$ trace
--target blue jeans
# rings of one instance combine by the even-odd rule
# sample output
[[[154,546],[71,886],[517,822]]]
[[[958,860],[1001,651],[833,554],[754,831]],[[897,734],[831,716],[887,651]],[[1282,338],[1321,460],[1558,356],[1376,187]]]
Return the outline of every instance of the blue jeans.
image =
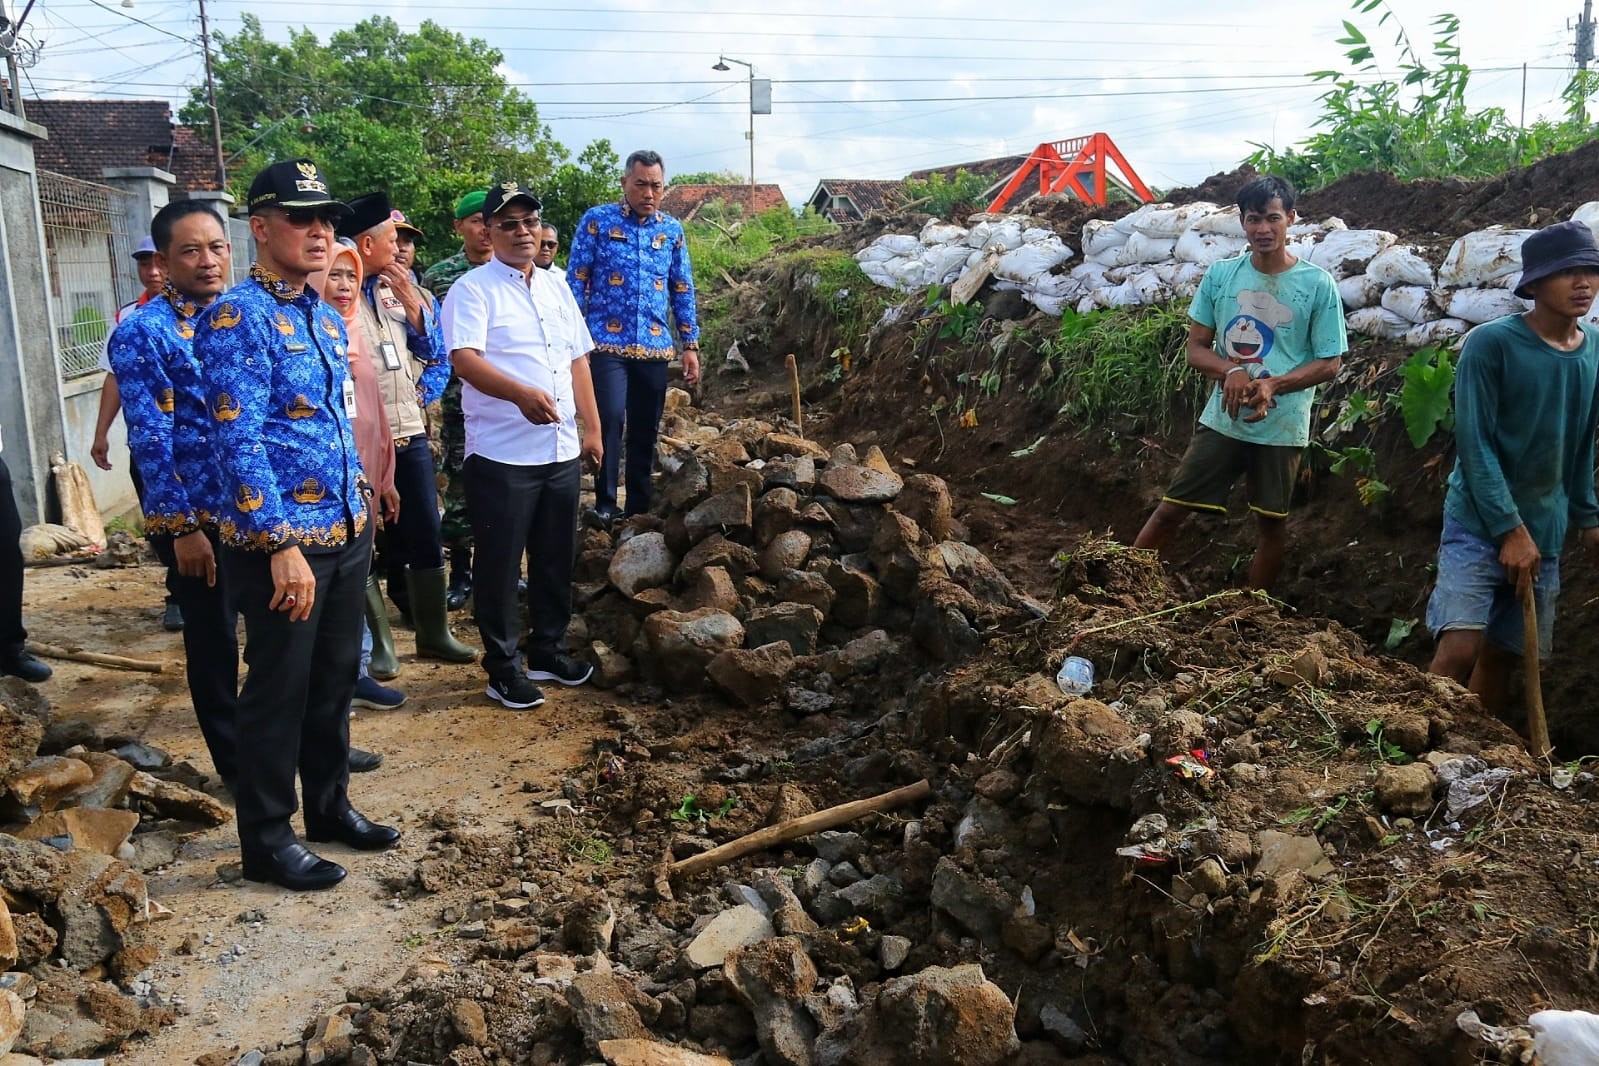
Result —
[[[626,438],[626,513],[632,515],[648,511],[651,500],[651,482],[656,442],[668,381],[668,365],[665,359],[631,358],[596,352],[588,357],[601,424],[604,453],[600,470],[595,479],[596,508],[601,511],[615,510],[624,434]]]
[[[1427,624],[1435,639],[1443,633],[1456,630],[1481,631],[1487,641],[1517,655],[1524,653],[1522,610],[1515,586],[1507,581],[1496,544],[1478,537],[1446,512],[1439,551],[1437,581],[1427,607]],[[1551,655],[1555,608],[1560,584],[1559,557],[1543,556],[1533,592],[1538,615],[1538,639],[1540,659]]]

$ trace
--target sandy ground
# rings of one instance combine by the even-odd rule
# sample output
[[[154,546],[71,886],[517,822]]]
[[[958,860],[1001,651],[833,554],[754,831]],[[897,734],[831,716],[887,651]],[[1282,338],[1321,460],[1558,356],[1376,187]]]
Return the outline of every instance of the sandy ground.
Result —
[[[434,832],[427,824],[434,811],[450,805],[464,824],[503,822],[531,810],[536,795],[548,796],[603,732],[602,714],[613,702],[604,692],[550,688],[548,702],[535,712],[509,712],[486,699],[479,667],[415,662],[410,632],[396,630],[403,673],[396,684],[411,697],[405,707],[389,712],[360,711],[352,722],[353,743],[387,755],[381,769],[352,779],[351,798],[366,815],[407,832],[398,850],[374,856],[327,844],[322,852],[349,867],[348,880],[330,892],[296,895],[267,885],[218,881],[218,866],[239,861],[231,824],[188,838],[176,863],[149,879],[150,895],[176,913],[156,928],[163,955],[153,971],[155,988],[183,999],[185,1014],[154,1038],[129,1045],[110,1062],[138,1066],[190,1063],[202,1053],[236,1047],[242,1052],[297,1037],[308,1018],[343,1001],[342,985],[393,982],[431,943],[444,895],[404,900],[384,888],[381,877],[406,877]],[[43,686],[58,720],[83,719],[101,736],[136,738],[211,771],[183,682],[181,636],[160,629],[163,570],[150,565],[120,570],[61,568],[28,571],[24,604],[31,637],[48,643],[171,662],[178,668],[158,676],[54,661],[55,676]],[[193,932],[203,941],[194,955],[174,950]],[[459,614],[458,636],[476,642],[468,614]],[[261,920],[238,920],[252,910]]]

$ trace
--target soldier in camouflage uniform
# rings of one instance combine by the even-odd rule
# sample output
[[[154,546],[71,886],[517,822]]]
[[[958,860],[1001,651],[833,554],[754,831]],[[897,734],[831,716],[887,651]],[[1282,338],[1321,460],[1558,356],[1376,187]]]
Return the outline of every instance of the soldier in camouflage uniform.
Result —
[[[441,400],[442,418],[439,438],[443,446],[443,458],[438,468],[444,500],[442,535],[451,560],[451,572],[447,595],[448,609],[457,610],[464,606],[471,590],[471,563],[472,543],[461,473],[465,446],[464,425],[460,401],[461,382],[453,374]],[[456,203],[454,227],[463,240],[462,251],[433,265],[423,274],[423,284],[442,302],[450,286],[470,269],[488,261],[493,251],[488,229],[482,215],[485,192],[478,190],[466,194]]]

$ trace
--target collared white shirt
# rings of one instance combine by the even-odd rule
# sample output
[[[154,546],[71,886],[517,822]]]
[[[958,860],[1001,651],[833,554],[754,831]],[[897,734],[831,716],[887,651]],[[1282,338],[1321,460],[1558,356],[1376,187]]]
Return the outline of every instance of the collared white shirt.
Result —
[[[440,312],[447,350],[474,349],[482,352],[489,365],[518,382],[546,391],[555,398],[561,421],[550,425],[532,425],[515,404],[486,395],[463,380],[461,401],[465,427],[465,453],[512,465],[540,465],[577,459],[580,452],[571,364],[594,349],[594,342],[569,287],[546,271],[533,267],[529,275],[494,258],[467,272],[450,287]]]

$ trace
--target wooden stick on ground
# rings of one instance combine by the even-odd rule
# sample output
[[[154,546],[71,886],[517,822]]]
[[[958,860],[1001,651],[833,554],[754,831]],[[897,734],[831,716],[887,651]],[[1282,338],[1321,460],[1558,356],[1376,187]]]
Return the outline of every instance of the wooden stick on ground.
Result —
[[[803,417],[801,402],[801,390],[796,358],[793,353],[786,355],[785,364],[789,372],[791,384],[792,418],[799,436],[804,438]]]
[[[43,657],[122,669],[160,674],[166,671],[168,664],[104,653],[65,648],[53,645],[29,641],[26,648],[34,654]]]
[[[1533,757],[1540,759],[1546,758],[1552,751],[1541,690],[1537,610],[1532,581],[1523,582],[1521,593],[1524,635],[1524,683],[1526,707]]]
[[[673,863],[669,871],[673,877],[692,874],[715,868],[742,857],[795,839],[840,826],[869,814],[883,812],[924,799],[931,794],[931,785],[924,779],[914,784],[864,800],[847,803],[761,829],[701,854]]]

